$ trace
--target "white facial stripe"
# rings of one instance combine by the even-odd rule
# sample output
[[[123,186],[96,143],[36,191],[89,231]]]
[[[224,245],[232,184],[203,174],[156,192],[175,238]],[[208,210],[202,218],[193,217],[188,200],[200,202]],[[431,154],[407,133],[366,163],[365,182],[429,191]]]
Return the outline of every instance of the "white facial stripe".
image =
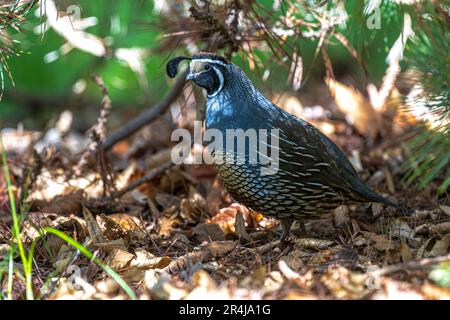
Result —
[[[196,73],[192,73],[191,76],[196,76],[209,71],[210,70],[204,70]]]
[[[217,68],[213,66],[212,67],[214,70],[219,79],[220,83],[220,85],[218,89],[213,93],[208,96],[213,97],[215,96],[222,90],[224,83],[224,78],[222,72]]]
[[[201,59],[192,59],[192,61],[198,61],[203,62],[216,64],[220,65],[224,67],[229,67],[229,64],[222,62],[222,61],[210,59],[203,58]]]

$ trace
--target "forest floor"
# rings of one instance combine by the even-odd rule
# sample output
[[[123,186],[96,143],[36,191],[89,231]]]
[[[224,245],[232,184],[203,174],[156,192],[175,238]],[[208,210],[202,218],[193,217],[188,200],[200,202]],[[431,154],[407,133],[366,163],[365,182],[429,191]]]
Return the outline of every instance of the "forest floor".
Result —
[[[449,283],[443,284],[441,275],[450,269],[440,262],[449,260],[450,230],[450,209],[447,199],[437,198],[435,184],[419,191],[403,185],[401,173],[404,151],[402,134],[383,133],[369,145],[363,132],[358,132],[341,117],[333,120],[324,120],[322,106],[331,102],[314,101],[315,107],[303,107],[295,98],[279,102],[303,116],[307,113],[310,121],[328,134],[347,153],[358,172],[374,190],[404,203],[415,211],[411,217],[405,217],[391,209],[374,204],[370,204],[341,208],[318,220],[306,222],[306,235],[295,224],[289,244],[279,244],[280,227],[277,220],[267,218],[234,202],[217,177],[214,167],[205,165],[166,166],[170,155],[170,127],[165,120],[157,120],[134,137],[118,144],[108,153],[96,152],[83,158],[76,146],[89,144],[89,137],[80,136],[64,127],[64,117],[44,133],[16,130],[4,131],[3,135],[16,203],[26,199],[18,208],[22,215],[21,238],[27,250],[36,239],[32,273],[34,297],[45,299],[128,299],[126,292],[96,263],[54,234],[41,235],[43,228],[50,227],[60,230],[87,248],[98,259],[117,272],[141,299],[427,299],[450,298]],[[9,269],[3,267],[11,249],[12,221],[4,171],[0,175],[0,256],[1,292],[6,295]],[[16,252],[14,261],[13,298],[25,298],[24,269]],[[131,186],[155,168],[162,173],[135,188]],[[31,145],[38,149],[39,153],[31,151]],[[312,105],[304,98],[303,105]]]

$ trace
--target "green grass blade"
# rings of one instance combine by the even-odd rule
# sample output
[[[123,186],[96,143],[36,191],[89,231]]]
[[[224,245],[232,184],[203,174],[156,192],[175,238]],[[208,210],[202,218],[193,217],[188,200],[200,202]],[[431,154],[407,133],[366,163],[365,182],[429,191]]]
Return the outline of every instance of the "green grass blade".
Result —
[[[131,299],[136,300],[137,296],[124,280],[110,267],[101,261],[96,257],[86,248],[64,233],[56,229],[48,227],[49,228],[43,228],[44,232],[53,234],[57,236],[78,250],[95,263],[101,268],[118,283]]]
[[[7,157],[3,142],[2,136],[0,133],[0,144],[2,151],[2,155],[3,169],[6,182],[7,186],[8,195],[10,203],[12,217],[13,219],[13,237],[17,240],[17,244],[19,249],[19,253],[21,258],[24,269],[27,286],[26,295],[28,300],[34,300],[33,294],[32,287],[32,276],[31,272],[27,272],[27,266],[28,264],[27,257],[23,243],[20,234],[20,220],[18,216],[16,208],[11,180],[7,161]]]
[[[439,187],[438,190],[438,194],[443,194],[447,189],[450,185],[450,175],[447,176],[447,177]]]
[[[11,241],[11,246],[9,252],[8,271],[7,290],[7,298],[8,300],[12,300],[12,292],[13,280],[14,274],[13,276],[14,266],[13,262],[14,250],[14,246],[12,242]]]

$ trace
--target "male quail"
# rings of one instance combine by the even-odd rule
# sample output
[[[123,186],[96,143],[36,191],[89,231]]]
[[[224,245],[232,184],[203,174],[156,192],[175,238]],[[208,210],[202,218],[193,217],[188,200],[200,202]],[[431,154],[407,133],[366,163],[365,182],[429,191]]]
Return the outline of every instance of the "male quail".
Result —
[[[276,106],[260,93],[241,69],[223,57],[212,53],[200,52],[191,58],[179,57],[170,60],[167,65],[167,72],[170,77],[175,77],[180,61],[190,60],[188,78],[207,91],[205,128],[219,130],[225,138],[228,129],[276,130],[278,137],[278,145],[274,146],[272,139],[267,145],[278,152],[278,170],[271,174],[261,174],[262,161],[254,162],[249,161],[249,146],[239,150],[235,148],[231,151],[231,156],[236,161],[223,161],[216,163],[219,174],[228,190],[236,200],[252,209],[281,220],[283,228],[282,240],[288,235],[293,220],[303,220],[315,218],[341,205],[364,202],[379,202],[408,213],[406,209],[372,191],[360,178],[345,155],[330,139],[309,123],[292,115]],[[211,153],[216,157],[229,159],[230,153],[224,137],[223,150],[212,149]],[[258,141],[263,139],[258,135]]]

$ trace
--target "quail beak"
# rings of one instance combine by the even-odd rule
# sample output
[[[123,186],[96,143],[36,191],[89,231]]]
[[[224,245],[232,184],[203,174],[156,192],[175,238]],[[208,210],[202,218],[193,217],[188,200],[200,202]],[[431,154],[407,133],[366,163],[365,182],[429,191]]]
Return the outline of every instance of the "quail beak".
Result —
[[[195,76],[191,71],[189,71],[186,77],[186,80],[193,80]]]

